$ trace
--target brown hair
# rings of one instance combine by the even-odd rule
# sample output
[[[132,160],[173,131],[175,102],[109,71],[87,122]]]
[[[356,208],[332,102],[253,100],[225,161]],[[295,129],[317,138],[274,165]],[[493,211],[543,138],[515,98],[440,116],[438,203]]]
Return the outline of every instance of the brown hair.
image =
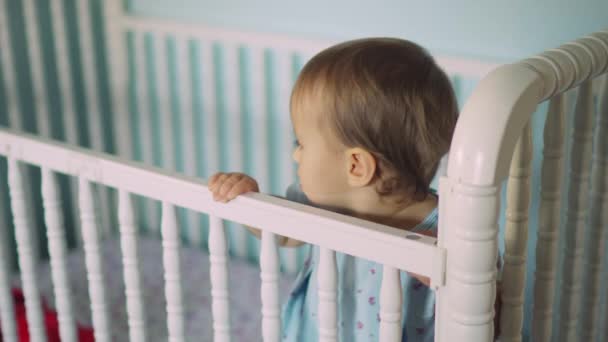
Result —
[[[377,192],[381,195],[403,194],[414,199],[422,199],[428,194],[430,185],[442,156],[448,151],[458,113],[457,104],[449,79],[425,50],[416,44],[405,40],[393,38],[369,38],[345,42],[326,49],[315,56],[305,65],[296,82],[291,97],[292,110],[308,95],[314,94],[325,111],[319,118],[321,127],[328,127],[346,147],[361,147],[373,154],[378,162],[375,176]]]

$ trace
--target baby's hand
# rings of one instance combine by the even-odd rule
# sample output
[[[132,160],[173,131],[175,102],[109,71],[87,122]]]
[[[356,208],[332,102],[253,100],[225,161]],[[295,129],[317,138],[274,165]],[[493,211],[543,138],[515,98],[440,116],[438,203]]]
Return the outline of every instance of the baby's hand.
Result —
[[[242,173],[216,173],[209,179],[208,186],[209,190],[213,193],[213,199],[225,203],[244,193],[251,192],[259,192],[259,188],[257,182],[252,178]]]

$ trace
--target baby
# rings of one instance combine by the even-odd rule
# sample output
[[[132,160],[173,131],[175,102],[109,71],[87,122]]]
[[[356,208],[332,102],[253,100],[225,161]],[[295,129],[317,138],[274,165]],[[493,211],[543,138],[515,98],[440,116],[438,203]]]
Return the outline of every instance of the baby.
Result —
[[[292,92],[290,107],[292,123],[297,139],[293,155],[298,167],[299,183],[287,188],[287,199],[402,229],[436,236],[438,195],[429,187],[442,156],[447,153],[457,119],[457,103],[449,79],[425,50],[412,42],[389,38],[372,38],[349,41],[326,49],[311,59],[302,70]],[[379,337],[379,293],[382,276],[382,265],[336,252],[339,294],[338,319],[340,341],[377,341]],[[318,247],[311,247],[309,258],[298,275],[282,316],[284,341],[318,341],[317,302],[317,269],[319,254]],[[403,294],[403,341],[434,341],[434,294],[428,287],[429,279],[401,271]],[[257,182],[247,175],[238,173],[218,173],[211,177],[208,184],[216,201],[228,202],[243,193],[259,191]],[[281,237],[278,242],[284,246],[297,246],[303,243],[287,237]],[[255,235],[260,236],[258,229],[248,227]]]

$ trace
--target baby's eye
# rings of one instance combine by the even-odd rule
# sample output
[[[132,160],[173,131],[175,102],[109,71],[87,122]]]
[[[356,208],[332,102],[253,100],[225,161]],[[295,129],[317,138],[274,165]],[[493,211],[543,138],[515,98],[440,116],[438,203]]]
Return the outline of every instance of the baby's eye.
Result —
[[[294,148],[298,148],[301,147],[300,142],[298,140],[294,140]]]

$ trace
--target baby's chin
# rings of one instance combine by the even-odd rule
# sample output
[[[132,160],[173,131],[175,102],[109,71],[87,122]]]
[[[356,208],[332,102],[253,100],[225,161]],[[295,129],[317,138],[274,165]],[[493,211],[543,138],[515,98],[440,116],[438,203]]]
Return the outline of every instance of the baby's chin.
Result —
[[[302,188],[302,191],[313,205],[322,209],[328,210],[334,212],[340,213],[344,213],[348,211],[343,204],[344,193],[329,193],[331,194],[323,193],[314,193],[308,192]]]

